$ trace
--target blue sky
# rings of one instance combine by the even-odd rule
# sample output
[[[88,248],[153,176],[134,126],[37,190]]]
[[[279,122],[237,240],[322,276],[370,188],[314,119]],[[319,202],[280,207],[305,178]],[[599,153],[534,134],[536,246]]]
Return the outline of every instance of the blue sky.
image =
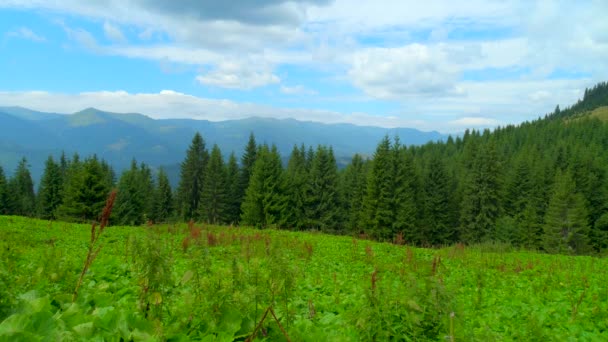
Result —
[[[0,0],[0,106],[18,105],[42,111],[68,113],[91,107],[118,112],[139,112],[155,118],[194,118],[214,121],[258,116],[391,127],[397,126],[451,132],[522,122],[552,111],[556,104],[567,105],[579,98],[585,88],[608,78],[608,1],[434,1],[383,0],[354,2],[322,0],[290,1],[279,0],[215,1],[102,0],[82,1]]]

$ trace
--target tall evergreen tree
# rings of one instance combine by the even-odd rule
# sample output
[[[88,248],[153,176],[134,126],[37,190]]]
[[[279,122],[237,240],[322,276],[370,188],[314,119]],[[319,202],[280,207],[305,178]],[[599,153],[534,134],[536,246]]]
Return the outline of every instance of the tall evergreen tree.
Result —
[[[499,183],[499,179],[500,166],[493,141],[490,141],[481,148],[474,162],[466,180],[463,201],[463,210],[461,216],[461,238],[464,242],[473,243],[481,241],[490,238],[500,213],[499,198],[500,188]]]
[[[449,200],[450,198],[449,177],[444,163],[438,155],[432,155],[426,168],[426,174],[424,180],[424,204],[423,208],[424,212],[424,236],[423,241],[432,245],[446,244],[455,241],[456,234],[455,227],[455,223],[451,221]]]
[[[275,226],[281,223],[286,204],[284,188],[284,182],[283,173],[280,156],[274,144],[271,149],[264,145],[259,150],[249,185],[246,192],[245,199],[242,204],[242,214],[241,219],[243,224],[264,227]]]
[[[10,213],[10,208],[12,207],[9,203],[9,191],[6,177],[3,169],[0,165],[0,215],[6,215]]]
[[[94,156],[84,160],[84,162],[80,162],[78,158],[74,158],[68,172],[69,177],[65,188],[63,202],[57,209],[57,216],[63,220],[83,222],[88,222],[97,220],[105,204],[106,199],[111,189],[108,185],[108,175],[97,158]]]
[[[153,211],[151,218],[153,221],[159,223],[166,222],[173,216],[174,210],[173,196],[172,191],[168,177],[165,171],[161,168],[158,173],[157,178],[157,185],[154,192]]]
[[[380,143],[375,151],[368,180],[366,194],[363,201],[364,213],[362,224],[368,234],[379,239],[390,239],[392,234],[392,226],[395,219],[395,215],[393,210],[394,190],[394,179],[393,156],[391,149],[391,143],[389,137],[385,136]]]
[[[287,204],[284,216],[284,220],[283,224],[287,227],[301,229],[308,225],[307,210],[307,200],[308,190],[310,186],[308,176],[308,171],[306,165],[306,152],[303,145],[299,148],[295,145],[290,156],[285,176],[286,178]]]
[[[225,168],[221,152],[218,146],[214,144],[206,169],[203,182],[203,189],[201,193],[200,217],[209,223],[218,224],[223,220],[226,209],[226,199],[227,187],[225,177]]]
[[[189,148],[185,159],[181,164],[180,182],[178,188],[178,200],[179,208],[182,219],[187,220],[193,219],[195,220],[199,219],[199,213],[201,197],[201,193],[204,179],[204,174],[209,156],[205,146],[205,142],[198,131],[195,135]]]
[[[309,179],[311,191],[310,192],[311,196],[308,200],[311,209],[309,218],[312,228],[323,230],[338,230],[341,228],[342,214],[340,208],[340,200],[338,190],[338,177],[336,161],[331,147],[318,146],[315,156],[312,163]]]
[[[589,240],[589,230],[587,212],[583,196],[575,191],[575,184],[570,172],[559,172],[556,178],[554,189],[545,218],[543,241],[543,248],[549,253],[572,254],[583,254],[590,251]]]
[[[391,237],[399,233],[403,234],[407,241],[411,241],[419,243],[423,242],[428,243],[418,227],[418,210],[416,201],[417,195],[417,177],[414,165],[411,157],[405,148],[400,145],[397,137],[392,147],[392,163],[391,167],[393,171],[393,186],[392,209],[394,213],[394,220],[390,234]]]
[[[360,222],[362,221],[363,209],[363,202],[366,190],[367,180],[367,166],[364,160],[359,154],[355,154],[352,159],[350,164],[344,169],[341,185],[341,191],[344,205],[345,215],[345,226],[347,230],[354,233],[358,233],[360,228]]]
[[[44,219],[56,219],[56,210],[63,201],[63,181],[61,165],[56,163],[50,155],[45,164],[45,169],[41,179],[37,202],[38,208],[38,215]]]
[[[234,152],[230,154],[225,170],[226,176],[226,209],[224,215],[223,221],[229,224],[235,224],[239,222],[240,214],[241,193],[240,186],[240,170]]]
[[[118,183],[118,192],[113,212],[113,217],[116,223],[122,225],[132,225],[136,226],[145,223],[150,217],[152,209],[150,203],[153,198],[152,194],[154,188],[150,169],[143,163],[138,167],[137,162],[132,160],[130,169],[123,172]]]
[[[246,191],[249,185],[250,179],[252,175],[255,162],[257,158],[257,154],[258,148],[253,132],[250,134],[249,139],[244,152],[241,158],[241,165],[239,185],[239,206],[240,208],[245,197]],[[240,211],[239,215],[242,213]]]
[[[35,213],[35,199],[34,186],[26,159],[22,158],[19,163],[13,176],[8,183],[9,193],[12,198],[11,201],[13,206],[12,211],[13,214],[24,216],[33,216]]]

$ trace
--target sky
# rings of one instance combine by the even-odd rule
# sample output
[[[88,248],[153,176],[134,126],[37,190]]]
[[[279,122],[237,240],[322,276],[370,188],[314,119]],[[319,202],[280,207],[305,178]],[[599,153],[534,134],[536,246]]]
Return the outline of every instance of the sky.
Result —
[[[507,1],[311,0],[295,1],[271,0],[210,1],[204,0],[161,1],[157,0],[0,0],[0,106],[20,106],[48,112],[71,113],[90,107],[117,112],[138,112],[154,118],[189,118],[219,121],[256,116],[388,127],[407,127],[451,133],[520,123],[576,102],[587,88],[608,78],[608,1]]]

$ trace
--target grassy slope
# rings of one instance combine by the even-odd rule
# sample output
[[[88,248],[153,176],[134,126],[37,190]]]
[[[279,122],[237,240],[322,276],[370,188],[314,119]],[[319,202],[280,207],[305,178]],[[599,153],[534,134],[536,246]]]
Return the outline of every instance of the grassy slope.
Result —
[[[0,322],[0,340],[41,336],[87,340],[93,337],[146,339],[214,337],[218,340],[243,339],[251,333],[266,307],[272,303],[279,319],[293,341],[331,341],[386,340],[393,336],[422,340],[443,340],[453,332],[456,341],[531,340],[608,340],[608,294],[606,290],[608,263],[605,259],[545,255],[525,252],[498,253],[456,246],[439,250],[419,249],[320,234],[238,228],[166,226],[148,228],[110,227],[102,234],[103,249],[87,274],[77,302],[71,304],[71,294],[83,263],[90,235],[90,226],[0,216]],[[282,332],[270,317],[265,322],[263,331],[269,340],[282,340]]]

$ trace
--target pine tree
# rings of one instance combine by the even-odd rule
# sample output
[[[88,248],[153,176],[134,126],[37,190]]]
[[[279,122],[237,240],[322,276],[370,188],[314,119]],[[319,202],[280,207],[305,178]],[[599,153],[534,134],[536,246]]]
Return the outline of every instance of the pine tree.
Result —
[[[241,158],[241,165],[239,185],[239,208],[244,200],[247,189],[253,172],[253,168],[257,157],[258,146],[257,146],[254,134],[250,133],[249,139],[244,152]]]
[[[38,216],[44,219],[56,219],[56,211],[63,201],[63,180],[61,166],[55,162],[51,155],[49,156],[45,164],[45,169],[41,179],[37,202],[38,208]]]
[[[71,221],[86,222],[97,220],[101,211],[105,204],[106,199],[111,189],[108,186],[108,175],[97,158],[93,156],[81,163],[76,156],[71,163],[68,173],[69,177],[64,192],[64,196],[63,203],[57,208],[57,216],[63,220]]]
[[[181,173],[180,182],[178,188],[178,200],[179,208],[182,219],[187,220],[197,220],[199,216],[200,203],[205,171],[209,157],[202,136],[197,132],[194,137],[190,146],[187,152],[186,158],[181,165]]]
[[[461,238],[464,242],[471,243],[479,242],[490,238],[500,213],[499,200],[500,187],[499,180],[499,175],[500,169],[495,147],[494,143],[491,141],[484,145],[481,149],[471,166],[466,180],[463,201],[463,210],[461,216]]]
[[[11,206],[9,203],[9,197],[7,180],[6,179],[3,168],[0,165],[0,215],[5,215],[9,214],[9,213]]]
[[[150,217],[152,209],[151,204],[153,190],[154,188],[150,169],[143,163],[138,167],[137,162],[132,160],[130,169],[123,172],[118,183],[118,192],[113,212],[114,223],[122,225],[131,225],[136,226],[145,223]]]
[[[236,157],[233,151],[229,157],[225,172],[226,176],[226,209],[224,214],[223,221],[229,224],[235,224],[239,222],[241,197],[240,182],[240,172]]]
[[[543,241],[543,246],[544,250],[550,253],[571,254],[583,254],[590,251],[589,240],[589,231],[587,213],[583,196],[575,191],[575,184],[569,172],[560,172],[556,177],[554,189],[545,218]]]
[[[328,231],[329,230],[338,230],[341,226],[341,222],[340,201],[338,191],[338,177],[336,161],[332,149],[324,146],[318,146],[312,165],[309,177],[311,197],[308,200],[311,210],[309,218],[312,228]]]
[[[362,221],[363,205],[367,181],[367,166],[363,159],[359,154],[355,154],[352,159],[350,164],[345,168],[342,179],[341,188],[342,200],[344,204],[345,216],[345,226],[347,230],[353,233],[359,233],[360,227],[360,222]]]
[[[259,149],[250,182],[242,206],[242,214],[241,219],[243,224],[264,227],[275,226],[281,223],[286,204],[284,189],[283,171],[280,157],[275,146],[270,149],[265,145]]]
[[[286,172],[285,171],[286,181],[287,200],[288,202],[284,215],[284,220],[283,224],[287,227],[298,229],[303,229],[308,223],[308,219],[306,215],[307,211],[307,198],[309,186],[308,171],[306,167],[306,152],[303,145],[299,148],[295,145],[290,156]]]
[[[8,184],[9,193],[12,198],[11,201],[13,206],[12,213],[16,215],[27,216],[31,216],[35,214],[35,199],[34,186],[26,159],[22,158],[17,167],[14,175],[10,180]]]
[[[392,150],[392,167],[394,176],[393,179],[393,189],[392,208],[395,217],[390,234],[391,237],[401,233],[407,241],[413,241],[418,243],[425,242],[431,242],[424,237],[417,224],[418,212],[416,200],[417,196],[417,177],[413,162],[406,149],[400,145],[399,141],[396,137]]]
[[[395,220],[395,216],[393,208],[394,194],[394,179],[393,156],[391,149],[391,144],[388,136],[385,136],[378,146],[374,154],[374,158],[371,164],[371,168],[368,180],[366,193],[363,204],[364,210],[364,215],[362,221],[362,225],[368,234],[379,239],[388,239],[392,238],[392,225]]]
[[[226,192],[227,188],[225,178],[225,168],[221,152],[218,146],[214,144],[206,169],[203,182],[203,189],[201,193],[200,217],[209,223],[215,224],[219,224],[225,215],[226,205]]]
[[[161,168],[158,173],[157,178],[157,185],[154,194],[153,208],[154,208],[152,217],[150,218],[155,222],[160,223],[167,222],[173,215],[174,210],[173,197],[172,191],[168,177],[165,171]]]
[[[438,245],[450,243],[454,241],[456,236],[455,223],[451,222],[450,213],[450,200],[449,177],[444,163],[438,155],[431,156],[426,170],[426,174],[424,184],[424,240],[432,245]]]

